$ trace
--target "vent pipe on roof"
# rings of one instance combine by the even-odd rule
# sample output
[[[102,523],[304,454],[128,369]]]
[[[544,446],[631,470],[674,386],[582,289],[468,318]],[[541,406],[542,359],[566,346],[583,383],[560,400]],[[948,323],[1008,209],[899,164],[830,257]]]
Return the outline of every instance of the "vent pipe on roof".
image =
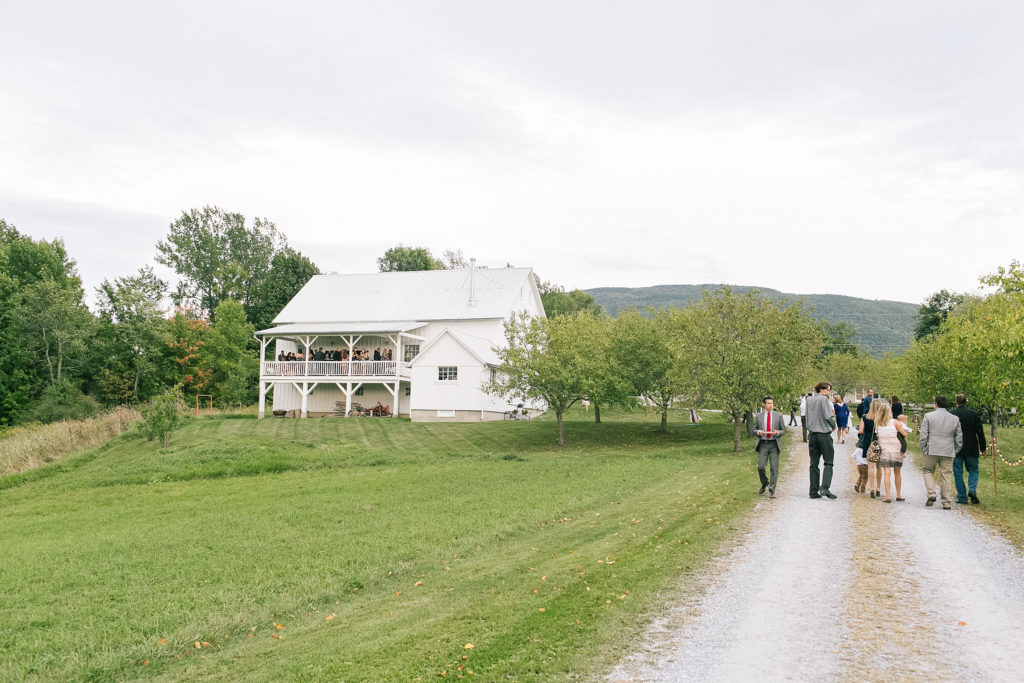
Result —
[[[475,294],[475,281],[476,259],[471,257],[470,262],[470,294],[468,304],[471,306],[475,306],[477,302]]]

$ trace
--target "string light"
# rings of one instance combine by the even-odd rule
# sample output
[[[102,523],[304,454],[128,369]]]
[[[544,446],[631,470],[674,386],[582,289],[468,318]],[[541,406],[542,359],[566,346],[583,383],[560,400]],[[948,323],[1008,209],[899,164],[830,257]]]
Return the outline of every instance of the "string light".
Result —
[[[995,436],[992,436],[990,447],[993,453],[997,456],[1006,464],[1011,467],[1015,467],[1024,464],[1024,453],[1014,462],[1008,461],[1002,454],[998,448]]]

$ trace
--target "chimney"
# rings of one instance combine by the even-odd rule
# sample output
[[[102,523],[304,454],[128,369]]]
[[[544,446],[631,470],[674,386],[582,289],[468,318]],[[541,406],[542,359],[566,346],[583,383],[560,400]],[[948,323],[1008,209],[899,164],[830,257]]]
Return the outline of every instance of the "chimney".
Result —
[[[477,302],[475,294],[475,281],[476,259],[471,257],[470,262],[470,294],[468,304],[471,306],[475,306]]]

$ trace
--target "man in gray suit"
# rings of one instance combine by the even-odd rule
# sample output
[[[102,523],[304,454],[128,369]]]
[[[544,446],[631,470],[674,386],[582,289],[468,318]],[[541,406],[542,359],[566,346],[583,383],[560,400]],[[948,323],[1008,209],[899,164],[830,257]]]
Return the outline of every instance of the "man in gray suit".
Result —
[[[837,427],[831,400],[829,398],[831,387],[830,383],[822,381],[815,386],[815,394],[808,398],[806,422],[808,431],[810,499],[824,498],[833,500],[838,497],[830,491],[834,465],[834,451],[831,433]],[[824,464],[819,471],[819,460]]]
[[[933,475],[936,465],[939,467],[942,504],[943,509],[951,509],[952,500],[951,493],[953,481],[953,459],[963,446],[963,432],[959,418],[947,411],[948,401],[945,396],[936,396],[934,400],[935,410],[925,415],[920,428],[920,447],[923,455],[922,466],[928,498],[925,506],[933,506],[936,501],[936,489]]]
[[[767,487],[770,498],[774,498],[778,475],[780,448],[779,438],[786,433],[785,420],[781,412],[774,410],[774,399],[770,396],[764,396],[763,401],[763,410],[755,416],[755,433],[758,439],[755,449],[758,455],[758,472],[761,484],[759,494],[763,494]],[[770,463],[770,480],[766,475],[766,468]]]

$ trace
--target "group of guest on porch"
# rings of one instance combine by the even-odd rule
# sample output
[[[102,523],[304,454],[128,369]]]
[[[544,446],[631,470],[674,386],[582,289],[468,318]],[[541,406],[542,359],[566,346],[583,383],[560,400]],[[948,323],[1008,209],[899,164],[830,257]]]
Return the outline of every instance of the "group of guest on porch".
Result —
[[[378,347],[371,353],[369,349],[359,348],[353,349],[351,359],[348,350],[339,348],[332,350],[321,347],[310,353],[309,360],[314,361],[346,361],[350,360],[357,361],[392,361],[392,350],[388,348],[383,349]],[[296,352],[279,352],[278,361],[305,361],[307,356],[300,350]]]

